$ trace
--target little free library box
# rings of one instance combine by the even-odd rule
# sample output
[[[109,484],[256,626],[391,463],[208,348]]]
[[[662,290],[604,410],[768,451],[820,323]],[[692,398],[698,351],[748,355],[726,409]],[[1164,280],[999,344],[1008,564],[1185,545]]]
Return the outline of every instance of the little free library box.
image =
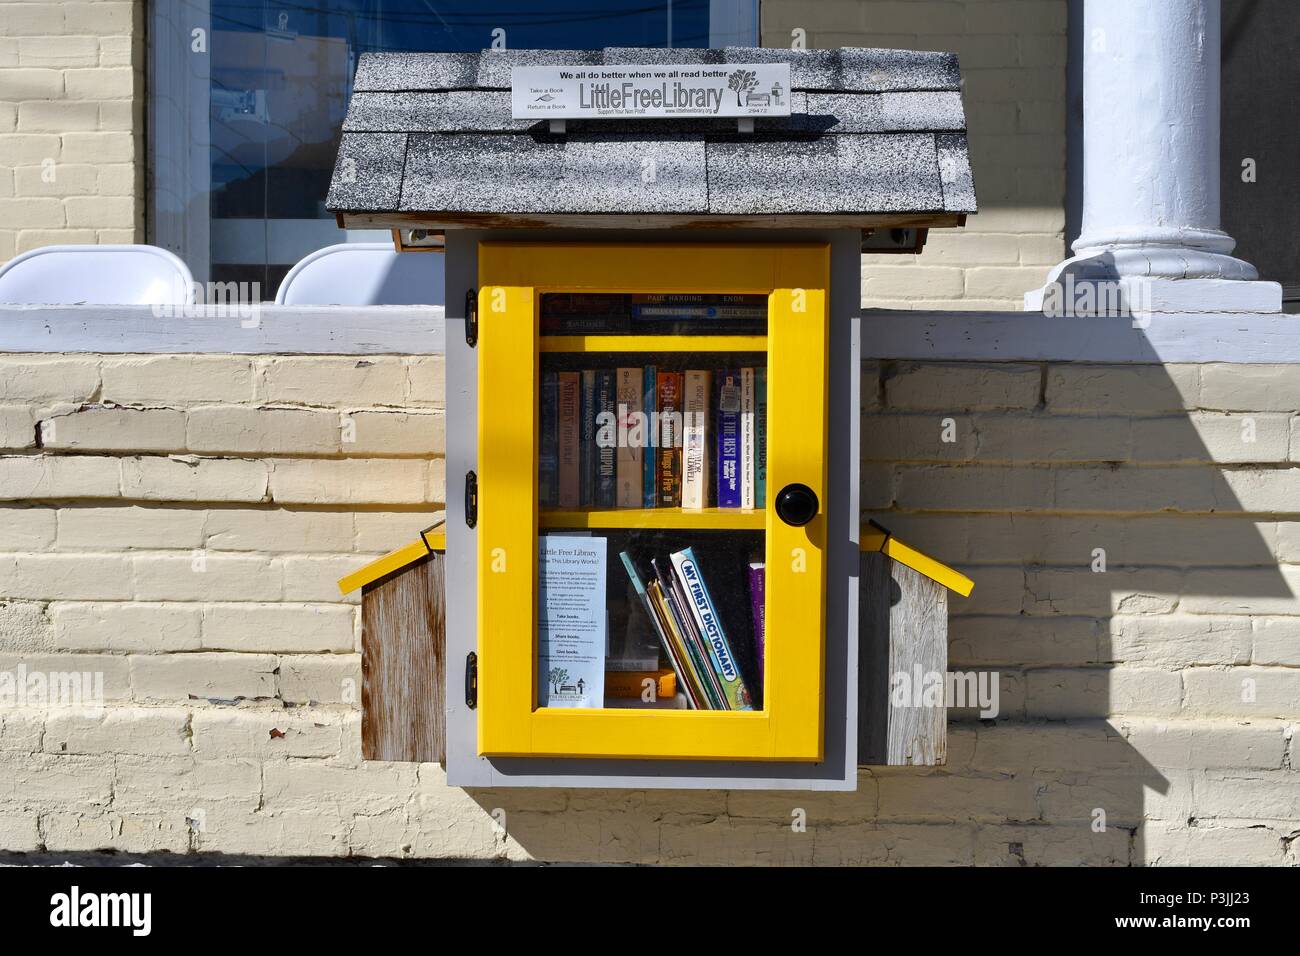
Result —
[[[398,248],[446,255],[447,507],[443,523],[339,583],[363,591],[363,748],[367,759],[442,761],[451,785],[855,789],[859,765],[943,763],[946,711],[894,685],[946,671],[947,591],[970,594],[970,580],[861,518],[859,504],[860,279],[862,250],[916,253],[931,227],[959,227],[975,209],[956,59],[952,54],[860,49],[797,51],[746,48],[713,50],[497,51],[362,56],[327,203],[343,227],[391,228]]]

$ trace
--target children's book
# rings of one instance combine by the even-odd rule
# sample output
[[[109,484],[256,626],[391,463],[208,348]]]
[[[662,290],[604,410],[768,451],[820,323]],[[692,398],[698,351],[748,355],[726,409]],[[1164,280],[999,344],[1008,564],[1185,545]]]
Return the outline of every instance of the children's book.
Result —
[[[753,710],[753,705],[730,639],[723,625],[721,617],[705,582],[693,549],[689,547],[671,554],[672,566],[685,594],[689,611],[710,652],[710,663],[721,687],[729,710]]]

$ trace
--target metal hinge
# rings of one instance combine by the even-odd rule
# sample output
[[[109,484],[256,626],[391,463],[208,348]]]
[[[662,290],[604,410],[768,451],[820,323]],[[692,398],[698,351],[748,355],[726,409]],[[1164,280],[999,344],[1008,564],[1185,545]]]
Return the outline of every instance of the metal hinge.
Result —
[[[477,706],[478,694],[477,653],[470,651],[466,659],[465,682],[465,699],[467,707],[475,710]]]
[[[478,339],[478,300],[475,289],[470,289],[466,292],[465,309],[466,307],[465,336],[467,345],[472,348],[476,346]]]
[[[465,481],[465,493],[464,504],[465,520],[468,527],[472,528],[476,527],[478,503],[477,478],[476,474],[473,470],[466,472]]]

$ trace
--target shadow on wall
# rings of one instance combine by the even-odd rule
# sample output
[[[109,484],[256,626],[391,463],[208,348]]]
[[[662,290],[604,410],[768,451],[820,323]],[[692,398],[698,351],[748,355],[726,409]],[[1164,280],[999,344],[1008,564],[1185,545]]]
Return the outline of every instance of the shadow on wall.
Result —
[[[971,600],[951,602],[950,669],[998,672],[1001,712],[987,721],[970,710],[950,711],[949,761],[945,767],[863,769],[857,793],[522,790],[469,791],[484,812],[504,821],[511,842],[537,859],[609,862],[827,864],[1137,865],[1153,862],[1283,862],[1288,835],[1267,774],[1282,770],[1287,696],[1266,670],[1231,671],[1252,662],[1252,614],[1296,614],[1296,603],[1278,565],[1279,536],[1290,535],[1267,502],[1267,489],[1287,457],[1290,413],[1230,414],[1232,391],[1210,367],[870,362],[864,367],[863,504],[873,516],[913,543],[963,568],[978,584]],[[1250,701],[1243,678],[1257,679]]]

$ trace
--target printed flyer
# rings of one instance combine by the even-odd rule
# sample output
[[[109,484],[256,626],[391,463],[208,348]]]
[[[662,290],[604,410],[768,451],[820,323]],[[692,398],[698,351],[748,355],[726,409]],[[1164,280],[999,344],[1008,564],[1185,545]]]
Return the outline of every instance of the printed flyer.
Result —
[[[539,540],[538,702],[539,707],[603,707],[606,639],[606,590],[607,542],[605,538],[562,535],[542,535]]]

